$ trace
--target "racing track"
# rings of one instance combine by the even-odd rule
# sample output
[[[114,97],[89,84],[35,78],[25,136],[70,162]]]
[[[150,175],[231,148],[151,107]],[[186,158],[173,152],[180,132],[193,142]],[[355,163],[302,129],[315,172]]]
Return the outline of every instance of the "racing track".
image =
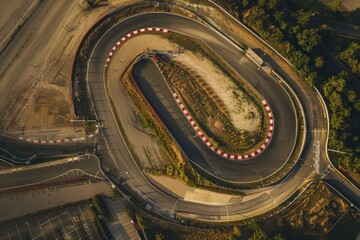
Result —
[[[105,33],[94,48],[88,63],[88,71],[87,75],[89,91],[96,111],[98,120],[106,126],[101,131],[107,141],[113,159],[122,173],[128,172],[125,178],[129,184],[136,187],[145,195],[152,200],[150,204],[154,206],[155,212],[160,206],[169,212],[186,213],[191,213],[191,216],[209,220],[224,220],[246,218],[269,210],[285,200],[301,186],[304,181],[313,176],[312,159],[313,155],[311,151],[313,139],[308,137],[304,159],[306,159],[307,163],[300,163],[295,170],[291,172],[289,176],[279,184],[266,188],[267,191],[250,201],[244,202],[232,202],[225,206],[212,206],[182,201],[161,192],[146,179],[138,168],[129,152],[115,120],[108,99],[108,93],[114,97],[119,88],[119,82],[106,82],[109,88],[105,88],[106,71],[105,62],[108,53],[115,43],[122,37],[134,30],[150,26],[170,28],[176,31],[201,38],[206,42],[230,64],[246,78],[263,96],[269,103],[273,110],[277,125],[274,138],[268,148],[259,157],[250,161],[233,163],[227,161],[228,167],[224,171],[231,170],[232,164],[238,164],[244,167],[254,166],[259,162],[267,166],[262,169],[271,173],[271,166],[274,162],[259,160],[265,156],[272,156],[276,159],[287,159],[290,150],[284,149],[283,145],[290,141],[295,130],[294,115],[289,112],[282,112],[278,106],[291,105],[288,101],[284,101],[284,98],[273,98],[284,93],[279,85],[262,71],[257,71],[257,67],[246,61],[242,66],[239,64],[243,54],[237,47],[217,32],[210,28],[183,17],[162,13],[150,13],[148,14],[141,14],[127,19],[119,23]],[[323,128],[324,121],[314,121],[314,117],[323,115],[319,102],[312,102],[318,100],[314,92],[306,93],[300,90],[303,98],[303,105],[308,106],[308,110],[319,112],[309,115],[307,120],[313,122],[317,128]],[[236,170],[236,174],[246,174],[245,171]],[[286,126],[285,132],[281,132],[281,124]],[[121,109],[117,109],[117,113],[121,114]],[[277,144],[278,150],[273,150]],[[254,173],[254,169],[248,176]]]
[[[202,156],[198,155],[190,160],[192,160],[212,174],[222,179],[235,182],[244,182],[257,181],[270,175],[277,170],[283,165],[290,155],[296,139],[296,116],[291,101],[284,90],[280,88],[278,84],[265,73],[261,71],[256,71],[256,66],[249,61],[245,60],[244,53],[240,49],[226,41],[223,37],[213,30],[186,18],[167,14],[153,14],[146,14],[128,19],[114,27],[105,34],[94,50],[92,58],[97,60],[89,62],[89,68],[100,75],[91,74],[88,76],[90,91],[95,105],[95,109],[101,109],[101,113],[98,113],[100,119],[108,121],[112,115],[105,116],[103,112],[112,112],[105,109],[110,107],[102,105],[96,106],[98,101],[96,98],[98,92],[101,91],[99,84],[104,81],[97,77],[106,74],[104,62],[97,59],[106,59],[109,51],[119,39],[134,30],[150,26],[154,26],[166,28],[189,35],[198,37],[202,39],[228,62],[256,88],[268,102],[272,109],[276,123],[275,132],[269,145],[264,152],[249,161],[226,161],[222,159],[219,162],[219,156],[213,153],[208,149],[204,148],[201,141],[188,135],[188,140],[193,142],[201,151]],[[118,83],[109,83],[109,89],[117,89],[112,84]],[[107,96],[104,87],[101,94],[103,96]],[[172,95],[168,94],[165,98],[172,99]],[[119,49],[115,51],[121,51],[121,44]],[[184,141],[178,138],[178,142]],[[100,101],[106,100],[101,97]],[[111,62],[108,68],[111,69]],[[186,152],[186,147],[182,149]],[[192,154],[187,152],[187,156]],[[105,126],[109,127],[107,122]]]
[[[221,157],[205,145],[203,141],[200,137],[194,137],[195,132],[192,128],[190,124],[186,124],[186,119],[179,108],[156,66],[152,61],[143,60],[135,66],[133,74],[135,80],[147,99],[169,130],[189,159],[212,174],[220,178],[233,181],[242,182],[258,180],[260,176],[264,177],[269,175],[275,171],[287,160],[287,156],[279,157],[279,150],[274,152],[270,149],[278,149],[285,148],[291,152],[295,137],[295,131],[296,127],[292,126],[294,131],[294,135],[288,140],[284,133],[289,133],[282,119],[275,122],[278,124],[283,124],[283,126],[276,127],[275,134],[268,147],[270,150],[266,149],[259,155],[248,160],[229,160]],[[291,105],[286,103],[274,108],[279,112],[284,113],[280,116],[286,115],[286,111],[294,114],[290,117],[295,126],[295,116]],[[276,91],[275,97],[286,97],[286,93],[282,91]],[[276,120],[279,115],[275,115]]]

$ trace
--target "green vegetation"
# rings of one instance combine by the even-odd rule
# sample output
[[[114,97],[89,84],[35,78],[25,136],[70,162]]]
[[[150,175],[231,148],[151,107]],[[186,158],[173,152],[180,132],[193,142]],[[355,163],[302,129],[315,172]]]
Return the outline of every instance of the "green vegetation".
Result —
[[[325,184],[321,183],[317,183],[311,185],[300,197],[296,199],[294,203],[284,210],[282,205],[271,213],[267,213],[266,217],[260,216],[254,218],[231,223],[215,223],[193,222],[190,220],[183,220],[187,227],[158,219],[144,213],[135,212],[135,221],[138,221],[144,229],[148,239],[166,239],[176,240],[177,239],[190,239],[194,240],[207,239],[214,239],[235,240],[239,239],[252,240],[259,240],[312,239],[355,239],[360,229],[360,212],[343,199],[335,192]],[[281,209],[282,211],[276,212]]]
[[[215,146],[230,154],[245,154],[253,151],[259,148],[265,138],[265,132],[268,127],[267,114],[264,115],[264,110],[261,106],[261,95],[249,84],[236,71],[217,55],[214,51],[201,41],[195,38],[175,33],[174,32],[168,40],[175,43],[187,50],[199,54],[203,58],[208,59],[213,65],[218,70],[228,78],[235,86],[233,90],[234,97],[240,102],[249,102],[254,104],[261,120],[258,127],[255,131],[241,131],[237,130],[231,121],[228,111],[222,100],[217,96],[216,91],[209,86],[205,80],[190,68],[175,60],[171,61],[164,57],[162,62],[160,62],[160,67],[169,84],[179,91],[176,92],[181,96],[182,102],[187,106],[189,111],[204,132]],[[247,115],[248,118],[253,118],[256,113],[252,112]],[[241,107],[237,111],[245,111]],[[183,89],[183,91],[178,90]]]
[[[170,61],[161,61],[159,65],[168,83],[172,88],[177,89],[177,93],[181,96],[181,99],[187,109],[200,127],[215,146],[230,154],[242,154],[249,153],[260,146],[265,138],[264,130],[265,126],[258,126],[257,131],[241,131],[237,130],[231,121],[230,116],[225,105],[212,88],[207,84],[205,79],[194,77],[190,69],[178,62]],[[239,101],[251,101],[250,97],[244,94],[244,96],[239,96]],[[259,125],[264,122],[261,120]],[[183,89],[183,91],[178,90]]]
[[[107,220],[105,221],[112,221],[113,219],[113,218],[105,202],[105,201],[102,196],[98,195],[95,195],[91,200],[92,205],[94,208],[97,214],[101,216],[103,218]]]
[[[147,170],[156,174],[165,174],[169,176],[179,176],[181,180],[190,186],[198,187],[215,191],[237,194],[240,194],[235,190],[222,187],[208,180],[198,173],[185,158],[172,138],[154,112],[131,77],[130,73],[126,73],[122,78],[124,85],[139,113],[141,120],[145,127],[151,131],[159,145],[174,163],[169,166],[164,166],[164,169],[160,171],[159,170],[153,171],[150,169]]]
[[[77,51],[73,67],[72,79],[73,91],[73,102],[75,110],[75,114],[81,119],[95,119],[94,113],[95,109],[92,109],[88,93],[86,77],[87,71],[87,64],[90,57],[91,51],[95,46],[95,45],[105,32],[118,22],[126,18],[139,13],[143,13],[153,11],[169,11],[168,7],[161,4],[151,3],[145,3],[135,6],[129,6],[122,9],[122,11],[118,11],[110,16],[105,18],[97,23],[86,35],[80,45]],[[106,2],[99,0],[87,0],[88,4],[93,7],[102,6]]]
[[[86,135],[87,135],[91,134],[95,132],[97,128],[96,126],[96,122],[86,122],[85,127],[85,131]]]
[[[360,114],[359,83],[356,79],[360,78],[360,44],[356,42],[337,37],[329,26],[323,24],[319,29],[311,28],[310,22],[313,15],[325,16],[329,18],[335,18],[354,23],[360,24],[360,10],[349,12],[339,12],[341,1],[337,0],[332,0],[329,7],[317,5],[311,1],[292,1],[286,2],[278,0],[259,0],[255,1],[241,0],[235,2],[227,0],[216,1],[242,20],[283,55],[287,57],[302,77],[306,79],[310,86],[317,86],[322,93],[329,107],[330,121],[329,148],[350,153],[331,159],[340,166],[354,172],[358,177],[360,173],[360,139],[359,135],[360,129]],[[324,56],[329,50],[342,61],[347,68],[340,70],[331,65]]]

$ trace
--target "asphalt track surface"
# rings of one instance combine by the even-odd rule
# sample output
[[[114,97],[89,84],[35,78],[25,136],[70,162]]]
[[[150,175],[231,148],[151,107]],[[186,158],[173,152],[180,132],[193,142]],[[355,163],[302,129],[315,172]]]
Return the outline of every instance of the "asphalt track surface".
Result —
[[[212,48],[219,53],[226,53],[224,58],[237,70],[241,68],[247,69],[244,75],[245,79],[253,82],[255,89],[260,86],[266,75],[260,70],[259,75],[264,77],[257,77],[253,74],[258,69],[250,62],[239,64],[242,54],[237,47],[217,33],[188,19],[163,13],[154,13],[135,16],[118,24],[104,35],[93,50],[88,66],[88,84],[94,106],[99,120],[105,127],[100,130],[100,134],[105,137],[108,147],[111,151],[111,157],[127,183],[141,191],[147,202],[157,211],[163,214],[169,213],[185,214],[189,217],[194,217],[206,220],[224,220],[241,219],[257,215],[273,208],[285,200],[305,183],[318,179],[327,167],[329,163],[326,156],[326,115],[321,107],[321,103],[314,90],[295,82],[289,81],[289,83],[299,97],[305,111],[308,132],[305,147],[300,161],[285,179],[275,185],[254,191],[262,193],[250,201],[244,202],[238,199],[230,201],[228,205],[217,206],[194,203],[175,198],[160,191],[158,186],[149,183],[137,166],[129,153],[112,113],[105,88],[106,69],[104,65],[108,53],[117,40],[133,30],[143,27],[155,26],[173,29],[177,31],[197,36],[202,38],[209,43],[213,44]],[[342,193],[356,205],[360,207],[359,191],[346,181],[344,181],[334,170],[325,176],[325,181],[338,183],[341,187],[337,190],[346,189]],[[266,92],[259,90],[272,107],[275,117],[275,133],[281,117],[274,111],[274,107],[278,101],[283,101],[283,99],[270,99]],[[55,167],[43,173],[46,174],[64,172]],[[33,172],[28,177],[34,178],[33,182],[41,178],[37,172]],[[320,174],[316,174],[314,162],[317,157],[319,158],[319,166],[317,170]],[[7,182],[2,188],[11,183],[12,176],[6,176]],[[18,144],[31,150],[31,146],[19,141]],[[88,165],[89,169],[97,169],[95,162]],[[62,145],[55,145],[60,149],[67,147]],[[320,145],[314,146],[316,141],[320,141]],[[70,165],[66,169],[78,168]],[[31,179],[23,178],[23,183]],[[35,149],[41,146],[32,144]],[[285,76],[280,69],[275,69]],[[107,83],[112,88],[114,83]],[[121,114],[121,108],[116,111]],[[83,162],[79,168],[84,168]],[[219,43],[217,39],[223,39]],[[267,149],[271,149],[270,145]]]
[[[57,144],[38,144],[30,143],[23,141],[19,141],[19,139],[10,137],[4,135],[0,135],[0,157],[9,158],[9,154],[5,153],[1,149],[5,150],[13,156],[14,156],[20,163],[22,159],[27,159],[36,156],[42,158],[49,158],[57,156],[75,154],[79,154],[83,153],[92,152],[93,150],[94,143],[96,140],[95,138],[89,139],[85,141],[79,142],[73,142]]]
[[[95,176],[103,178],[99,168],[99,162],[97,158],[91,155],[87,156],[84,155],[79,157],[79,160],[66,162],[62,162],[58,164],[50,165],[46,164],[38,165],[31,165],[33,166],[32,170],[25,167],[21,168],[12,169],[13,171],[8,173],[0,170],[0,191],[41,184],[45,184],[51,182],[68,181],[71,179],[78,179],[90,176]]]
[[[308,131],[307,138],[301,161],[291,173],[278,184],[264,189],[264,193],[247,202],[233,201],[226,205],[219,206],[199,204],[174,198],[160,191],[145,178],[130,154],[114,118],[107,95],[105,84],[110,88],[116,88],[118,83],[105,81],[106,73],[105,61],[110,50],[119,39],[134,30],[145,27],[162,27],[202,38],[207,43],[237,70],[245,69],[242,75],[257,88],[273,109],[275,118],[275,133],[281,134],[279,126],[283,124],[287,127],[284,137],[293,134],[291,119],[284,116],[276,107],[286,100],[271,97],[274,93],[267,90],[277,88],[276,92],[282,92],[281,88],[262,71],[258,71],[258,74],[254,74],[258,68],[250,62],[239,64],[243,54],[236,46],[213,30],[186,18],[164,13],[150,13],[148,14],[141,14],[127,19],[119,23],[105,33],[94,48],[88,64],[88,85],[92,101],[96,110],[98,120],[105,126],[100,132],[105,138],[113,160],[127,183],[134,186],[144,194],[154,208],[160,208],[166,212],[181,214],[191,214],[189,216],[203,219],[224,220],[244,218],[257,215],[273,208],[293,194],[304,183],[315,179],[317,175],[314,170],[315,155],[314,150],[314,140],[320,140],[320,150],[326,149],[326,119],[319,99],[313,89],[300,87],[297,83],[289,83],[293,88],[305,109]],[[319,168],[317,172],[321,173],[328,165],[325,151],[321,151],[319,155]],[[281,158],[288,154],[282,153],[283,147],[274,151],[270,145],[261,156],[268,151],[272,151]],[[271,143],[289,144],[284,140],[277,140],[275,135]],[[356,201],[360,203],[357,191],[352,191]],[[252,164],[251,160],[240,164]],[[121,115],[121,109],[116,109],[117,113]],[[121,47],[117,51],[121,55]],[[109,68],[111,69],[111,62]]]
[[[117,40],[131,31],[144,27],[153,26],[166,28],[203,39],[209,46],[223,57],[228,62],[256,88],[268,102],[273,111],[275,122],[275,131],[269,146],[258,156],[248,161],[233,161],[222,158],[212,153],[207,153],[206,157],[199,157],[198,153],[194,160],[205,169],[211,173],[222,179],[235,182],[243,182],[256,181],[268,176],[281,167],[286,161],[290,155],[296,139],[296,115],[291,105],[291,101],[284,90],[265,73],[261,71],[257,71],[257,67],[246,59],[243,52],[238,49],[225,40],[222,36],[210,29],[194,21],[188,19],[167,14],[146,14],[141,16],[141,20],[137,17],[127,19],[122,24],[118,24],[105,34],[94,51],[93,59],[105,59],[108,52]],[[91,61],[89,68],[91,72],[97,72],[104,75],[104,64],[100,61]],[[92,80],[94,75],[90,73],[89,78],[90,91],[93,95],[100,91],[99,87],[92,87]],[[105,109],[104,106],[95,106],[95,109],[101,110],[101,114]],[[171,99],[176,107],[176,105],[169,91],[167,98]],[[189,155],[193,155],[186,148],[182,149]],[[99,116],[99,118],[108,120],[110,116],[105,117]],[[99,101],[105,101],[102,97]],[[205,147],[203,151],[209,151]],[[98,100],[94,100],[95,105]],[[179,142],[183,140],[177,138]]]
[[[276,83],[272,86],[269,82],[274,82],[266,76],[259,76],[259,78],[266,77],[256,86],[267,85],[267,92],[273,94],[267,98],[282,99],[283,101],[276,102],[274,106],[275,132],[273,137],[268,147],[264,152],[257,156],[248,160],[229,160],[221,157],[208,148],[199,137],[194,137],[195,133],[190,124],[188,124],[186,119],[174,100],[171,93],[167,87],[165,82],[153,61],[147,60],[141,60],[135,67],[133,73],[135,80],[152,107],[174,137],[189,159],[213,175],[228,181],[241,182],[255,181],[270,175],[278,169],[285,163],[288,158],[294,144],[296,133],[295,131],[296,127],[295,113],[289,98],[283,90]],[[255,70],[254,75],[260,73]],[[241,68],[242,72],[247,69]],[[260,83],[265,82],[265,84]]]

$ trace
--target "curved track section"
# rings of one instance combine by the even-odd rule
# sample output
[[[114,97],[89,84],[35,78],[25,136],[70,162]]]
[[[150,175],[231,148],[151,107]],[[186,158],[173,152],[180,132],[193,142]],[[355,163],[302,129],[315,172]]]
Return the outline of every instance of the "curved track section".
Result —
[[[169,91],[171,91],[175,100],[185,116],[197,134],[209,148],[220,156],[228,159],[235,160],[247,160],[257,156],[263,152],[266,148],[270,142],[274,131],[274,119],[272,111],[269,105],[266,100],[262,100],[262,103],[268,115],[269,121],[269,128],[265,140],[259,148],[252,152],[248,154],[243,155],[239,155],[229,154],[216,147],[206,136],[206,133],[203,132],[183,104],[180,98],[176,92],[169,87]],[[111,59],[115,52],[119,47],[123,43],[130,38],[139,34],[149,32],[159,32],[170,33],[174,31],[162,28],[154,27],[148,27],[135,30],[127,34],[123,37],[117,41],[117,42],[111,49],[109,53],[105,63],[105,67],[109,66]],[[185,149],[182,150],[186,151]]]
[[[227,161],[219,161],[218,156],[209,149],[203,149],[203,143],[201,139],[190,139],[197,147],[203,150],[202,157],[193,159],[198,165],[210,173],[224,180],[235,182],[246,182],[257,181],[269,176],[284,165],[291,154],[296,138],[296,115],[288,95],[277,83],[265,73],[261,71],[257,71],[257,67],[247,60],[243,52],[236,46],[231,43],[216,31],[192,20],[179,16],[161,13],[152,13],[148,14],[143,14],[129,18],[119,23],[106,32],[93,50],[93,55],[89,62],[89,69],[96,74],[88,74],[89,86],[95,109],[105,109],[110,107],[104,105],[103,101],[107,94],[104,85],[106,74],[105,62],[108,58],[108,54],[118,41],[119,36],[125,36],[136,29],[146,28],[148,26],[157,26],[168,29],[170,28],[180,33],[200,38],[222,57],[260,92],[272,107],[272,111],[275,119],[277,119],[277,128],[267,149],[264,150],[262,154],[252,159],[252,161],[235,162]],[[110,109],[98,113],[100,120],[109,121],[113,117]],[[101,96],[98,100],[97,96],[99,92]],[[172,98],[171,93],[167,98]],[[115,123],[110,125],[116,127]],[[108,86],[112,88],[115,86]],[[109,114],[103,112],[109,112]]]
[[[248,154],[242,155],[237,155],[229,154],[214,146],[214,144],[206,137],[205,133],[201,131],[196,122],[183,104],[178,94],[172,91],[173,96],[179,107],[197,134],[201,139],[212,151],[216,153],[220,156],[228,159],[235,160],[247,160],[257,156],[263,152],[266,148],[270,142],[274,131],[274,120],[273,115],[271,109],[266,100],[263,100],[262,103],[264,106],[268,115],[269,121],[269,127],[267,135],[264,141],[260,147],[253,152]]]
[[[272,107],[273,114],[277,121],[277,129],[269,146],[262,154],[249,161],[236,162],[232,161],[223,161],[219,163],[217,154],[212,152],[207,154],[206,162],[199,162],[203,166],[227,179],[237,181],[246,181],[257,180],[272,173],[277,169],[282,166],[290,154],[295,141],[296,131],[296,120],[294,110],[290,100],[282,88],[265,73],[260,70],[244,57],[244,53],[234,44],[213,29],[189,19],[180,16],[163,13],[150,13],[148,14],[141,14],[127,19],[117,24],[105,33],[95,46],[89,59],[87,77],[89,90],[98,118],[106,127],[101,129],[101,133],[105,136],[112,158],[122,173],[129,172],[123,176],[129,186],[137,188],[141,193],[140,197],[153,206],[153,210],[164,214],[168,212],[170,217],[175,213],[206,220],[213,220],[226,221],[246,218],[257,215],[275,207],[280,203],[284,201],[300,187],[304,180],[312,174],[313,168],[304,165],[294,171],[280,184],[273,187],[269,187],[266,191],[249,201],[236,200],[230,201],[227,205],[213,206],[190,202],[174,198],[160,191],[144,177],[128,149],[112,111],[108,96],[108,91],[116,93],[120,87],[118,82],[105,82],[107,71],[111,68],[111,64],[105,68],[105,63],[109,52],[114,46],[120,36],[124,36],[132,31],[150,26],[158,26],[164,28],[170,28],[184,34],[200,38],[222,57],[260,92]],[[146,76],[146,80],[159,78],[150,65]],[[204,145],[201,139],[190,139],[195,144]],[[173,102],[176,109],[182,114],[174,100]],[[170,94],[168,99],[173,97],[170,92],[166,90],[165,94]],[[211,158],[210,154],[214,154],[217,158]],[[144,68],[138,74],[144,74]],[[118,114],[121,114],[121,109],[117,109]]]

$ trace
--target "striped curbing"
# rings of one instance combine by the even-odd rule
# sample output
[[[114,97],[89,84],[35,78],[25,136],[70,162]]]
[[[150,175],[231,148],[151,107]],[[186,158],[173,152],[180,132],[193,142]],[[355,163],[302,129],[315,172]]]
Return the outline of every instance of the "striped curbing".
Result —
[[[28,138],[18,137],[19,139],[30,143],[45,144],[50,144],[63,143],[77,141],[85,140],[86,139],[85,137],[77,138],[68,138],[64,139],[50,140],[41,140]]]
[[[268,133],[265,140],[261,146],[255,151],[249,154],[243,155],[232,155],[225,152],[217,148],[209,141],[205,135],[200,129],[185,107],[182,103],[178,95],[173,92],[173,95],[180,108],[196,132],[201,138],[206,145],[213,151],[219,155],[225,158],[235,160],[246,160],[254,157],[258,155],[265,150],[265,149],[269,144],[273,134],[274,128],[274,119],[273,114],[270,107],[268,103],[264,100],[262,102],[268,114],[269,118],[269,128]],[[152,31],[159,32],[171,33],[171,30],[162,28],[152,27],[148,27],[132,31],[120,39],[118,41],[111,49],[106,59],[105,63],[105,67],[108,66],[115,51],[121,44],[131,37],[141,33],[148,32]]]
[[[105,67],[107,67],[108,66],[115,51],[121,44],[131,37],[141,33],[154,31],[156,32],[160,32],[169,33],[172,31],[167,29],[154,27],[146,27],[148,28],[143,28],[136,30],[133,31],[129,33],[117,41],[117,43],[113,46],[108,54],[108,55],[105,62]]]
[[[17,138],[19,139],[26,142],[30,143],[39,144],[55,144],[72,142],[79,141],[83,141],[85,140],[93,137],[96,136],[99,130],[97,127],[96,131],[88,136],[84,137],[74,138],[70,138],[51,140],[42,140],[29,138],[19,137]]]
[[[265,140],[261,146],[255,151],[249,154],[241,155],[234,155],[226,153],[223,151],[215,147],[209,140],[206,136],[200,129],[194,120],[181,101],[180,97],[174,92],[172,92],[173,96],[177,103],[179,107],[189,122],[196,132],[196,133],[202,140],[212,151],[225,158],[233,160],[245,160],[250,159],[258,155],[266,149],[266,148],[269,144],[273,134],[274,128],[274,119],[272,111],[268,103],[264,100],[262,102],[268,114],[269,118],[269,128],[268,133]]]

